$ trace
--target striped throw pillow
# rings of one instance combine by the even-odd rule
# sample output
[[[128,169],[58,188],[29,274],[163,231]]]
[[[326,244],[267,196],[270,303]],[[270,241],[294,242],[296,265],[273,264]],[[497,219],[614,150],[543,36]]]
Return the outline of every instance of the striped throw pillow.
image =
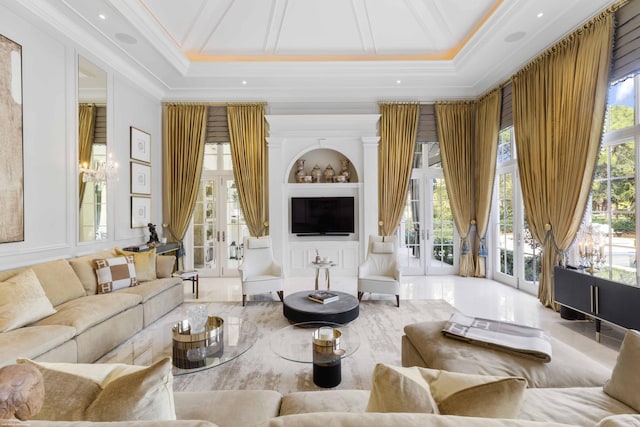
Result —
[[[94,260],[98,285],[97,288],[98,294],[109,293],[119,289],[138,285],[134,264],[134,258],[132,254],[126,256],[104,259],[98,259]]]

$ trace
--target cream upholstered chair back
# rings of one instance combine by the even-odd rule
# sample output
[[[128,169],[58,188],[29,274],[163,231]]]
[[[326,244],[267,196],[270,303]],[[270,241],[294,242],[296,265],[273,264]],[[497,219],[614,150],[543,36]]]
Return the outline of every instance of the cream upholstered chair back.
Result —
[[[399,265],[397,261],[397,244],[395,236],[380,236],[370,235],[369,240],[366,259],[358,268],[358,297],[361,301],[364,292],[388,294],[394,294],[396,297],[396,302],[399,307],[399,292],[400,274]]]
[[[276,292],[281,300],[283,299],[283,293],[284,277],[282,267],[273,257],[271,238],[270,236],[259,237],[245,236],[243,239],[243,261],[239,268],[242,285],[243,305],[246,305],[246,296],[271,292]]]

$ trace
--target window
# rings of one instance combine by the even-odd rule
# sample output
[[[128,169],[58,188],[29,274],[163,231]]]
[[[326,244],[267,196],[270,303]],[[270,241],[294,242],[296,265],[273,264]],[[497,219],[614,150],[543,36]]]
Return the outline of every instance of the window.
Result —
[[[598,264],[599,270],[596,275],[624,283],[636,284],[636,265],[637,261],[636,250],[637,221],[636,192],[639,177],[636,171],[637,141],[640,136],[640,128],[637,124],[635,107],[636,97],[636,76],[616,83],[610,87],[606,112],[603,141],[599,154],[593,179],[590,203],[586,210],[584,224],[593,224],[593,228],[599,235],[599,241],[602,245],[602,258]],[[590,260],[581,257],[579,263],[586,266]]]

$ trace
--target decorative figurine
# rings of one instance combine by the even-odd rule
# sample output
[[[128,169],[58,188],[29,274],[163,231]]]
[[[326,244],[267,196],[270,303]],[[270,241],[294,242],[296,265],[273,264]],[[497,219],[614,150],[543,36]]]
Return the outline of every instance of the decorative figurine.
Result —
[[[345,177],[345,182],[349,182],[350,180],[350,174],[349,169],[350,161],[346,159],[342,159],[341,162],[341,170],[340,175]]]
[[[324,171],[324,174],[325,182],[329,183],[333,182],[333,178],[335,174],[335,172],[331,165],[332,164],[328,164]]]
[[[316,164],[312,170],[311,173],[312,178],[312,182],[317,183],[321,182],[320,181],[320,177],[322,173],[320,167]]]
[[[156,227],[153,223],[148,223],[148,226],[150,235],[149,240],[147,243],[148,245],[155,246],[159,244],[159,239],[156,231]]]
[[[304,183],[305,181],[305,176],[304,167],[305,159],[300,159],[296,161],[296,169],[297,167],[296,176],[296,182],[300,183]]]

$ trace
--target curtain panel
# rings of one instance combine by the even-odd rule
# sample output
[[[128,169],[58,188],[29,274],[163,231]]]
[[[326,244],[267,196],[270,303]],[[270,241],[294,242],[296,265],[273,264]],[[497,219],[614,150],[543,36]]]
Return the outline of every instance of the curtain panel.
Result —
[[[380,141],[378,149],[379,159],[378,211],[379,219],[379,234],[383,236],[389,236],[393,235],[400,222],[406,199],[412,168],[418,124],[420,105],[413,103],[381,103],[380,108]]]
[[[475,268],[474,277],[486,277],[486,258],[487,254],[486,241],[486,236],[490,215],[494,183],[499,129],[501,117],[501,104],[502,98],[500,89],[496,89],[479,100],[476,107],[475,128],[475,140],[474,159],[475,163],[474,174],[474,189],[475,215],[477,236],[474,253]]]
[[[165,221],[168,225],[173,236],[180,241],[184,239],[194,208],[201,178],[206,129],[207,106],[200,104],[164,104],[164,166],[165,210],[168,217]]]
[[[97,108],[94,104],[79,104],[79,163],[90,168],[93,167],[90,163],[91,161],[92,147],[94,140],[95,123]],[[82,205],[86,184],[82,178],[82,173],[79,174],[79,207],[83,206]]]
[[[533,236],[543,247],[538,297],[542,304],[552,307],[554,293],[553,267],[572,242],[579,228],[589,195],[603,127],[612,43],[613,19],[612,12],[608,11],[595,18],[539,57],[513,77],[514,124],[519,173],[526,219]]]
[[[256,104],[228,104],[227,109],[227,115],[231,145],[231,152],[234,176],[238,191],[240,204],[251,236],[268,235],[268,198],[267,151],[265,135],[265,103]]]
[[[459,276],[474,276],[475,268],[470,243],[471,236],[470,231],[475,222],[473,209],[474,167],[473,156],[474,118],[475,102],[461,101],[463,102],[436,102],[436,110],[438,131],[444,176],[454,221],[461,238],[461,252],[459,266]]]

